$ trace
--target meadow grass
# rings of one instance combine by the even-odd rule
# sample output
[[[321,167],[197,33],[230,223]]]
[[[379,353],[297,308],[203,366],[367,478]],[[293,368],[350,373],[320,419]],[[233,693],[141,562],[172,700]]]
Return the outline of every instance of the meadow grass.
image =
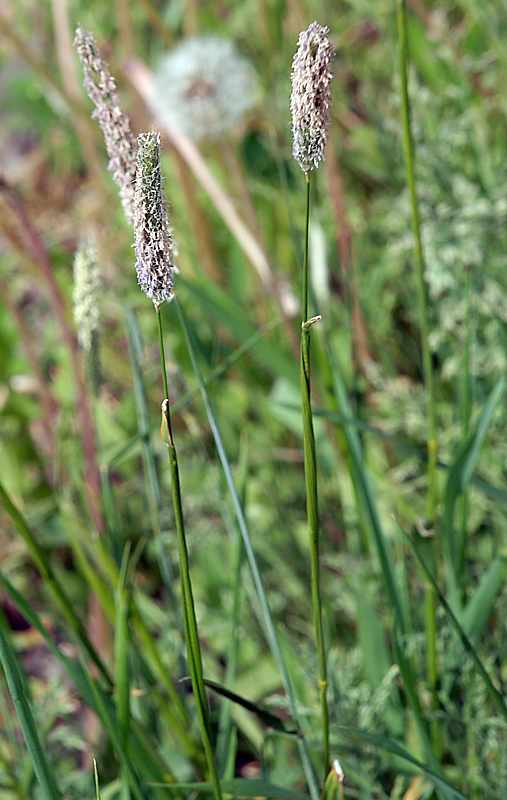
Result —
[[[277,4],[249,3],[218,16],[211,4],[190,4],[179,12],[118,2],[114,9],[55,0],[48,26],[58,56],[42,60],[21,14],[0,12],[0,33],[22,69],[19,89],[10,86],[6,113],[14,143],[20,134],[14,120],[34,120],[33,158],[0,179],[1,280],[13,310],[0,312],[0,343],[6,354],[0,373],[2,556],[0,584],[0,793],[5,799],[220,797],[312,798],[502,798],[507,786],[507,726],[505,625],[505,378],[505,113],[500,94],[507,13],[498,5],[489,15],[473,0],[427,10],[404,0],[383,0],[367,12],[358,4],[293,3],[287,18]],[[237,40],[265,89],[246,99],[244,118],[228,113],[220,67],[183,62],[171,88],[205,120],[192,134],[175,129],[154,74],[168,44],[207,31]],[[73,330],[70,321],[71,265],[85,229],[93,231],[102,283],[84,278],[77,321],[92,306],[94,331]],[[98,133],[64,68],[74,69],[70,24],[75,16],[99,38],[77,35],[88,90],[105,137],[114,187],[110,186]],[[139,283],[154,305],[155,316],[136,287],[134,261]],[[167,136],[160,147],[157,133],[132,134],[153,126]],[[41,208],[40,175],[50,189]],[[287,134],[292,110],[293,160]],[[193,70],[191,86],[176,83]],[[124,72],[119,53],[131,57]]]

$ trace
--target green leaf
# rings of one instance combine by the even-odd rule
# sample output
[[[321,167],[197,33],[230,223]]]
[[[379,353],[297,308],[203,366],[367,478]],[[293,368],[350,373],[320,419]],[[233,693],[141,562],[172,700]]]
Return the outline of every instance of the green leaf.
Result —
[[[442,791],[447,800],[466,800],[465,796],[452,786],[438,771],[415,758],[414,756],[395,740],[373,734],[369,732],[347,726],[337,726],[336,730],[342,733],[345,740],[350,741],[355,739],[371,745],[377,749],[394,755],[402,759],[422,772],[431,780],[435,787]]]
[[[440,589],[431,571],[424,560],[416,544],[408,535],[407,538],[411,544],[414,552],[426,575],[428,580],[435,590],[441,603],[444,608],[466,651],[471,657],[474,662],[487,690],[503,718],[507,721],[507,704],[502,694],[495,686],[476,650]]]
[[[447,571],[452,604],[459,609],[459,596],[458,589],[463,560],[464,548],[463,532],[456,531],[454,527],[454,520],[457,502],[469,484],[478,461],[481,448],[487,433],[497,406],[504,392],[505,382],[502,377],[494,387],[479,417],[472,433],[462,446],[458,455],[448,472],[444,498],[444,506],[441,533],[446,559]]]
[[[261,721],[266,725],[276,730],[278,730],[290,735],[298,735],[298,730],[287,730],[282,719],[266,709],[230,690],[213,680],[205,679],[204,682],[206,686],[227,699],[239,705],[258,716]]]
[[[81,698],[90,708],[96,710],[94,693],[90,692],[90,678],[86,676],[83,664],[65,655],[58,647],[37,613],[6,577],[0,574],[0,583],[27,621],[40,633],[52,655],[63,665]],[[139,725],[134,724],[129,743],[131,758],[138,758],[138,763],[144,767],[146,775],[153,779],[160,779],[168,772],[168,768],[156,755],[152,742],[146,739]],[[97,688],[101,692],[106,704],[111,704],[110,698]]]
[[[97,768],[97,764],[95,758],[93,758],[94,783],[96,800],[102,800],[102,797],[100,789],[98,772]]]
[[[32,762],[34,771],[41,788],[42,795],[45,800],[60,800],[61,796],[52,771],[45,754],[37,730],[37,726],[32,713],[30,705],[28,686],[10,639],[10,632],[4,615],[0,608],[0,661],[4,671],[7,684],[15,710]]]
[[[477,641],[484,630],[493,610],[497,597],[504,586],[507,573],[507,553],[502,553],[493,561],[480,580],[479,585],[470,598],[461,617],[461,622],[464,630],[472,641]]]
[[[234,511],[245,549],[247,559],[261,610],[262,620],[269,645],[278,667],[287,696],[293,719],[301,731],[297,706],[293,688],[279,641],[254,551],[247,523],[234,481],[230,464],[223,443],[220,431],[198,363],[191,334],[180,305],[176,299],[172,305],[176,307],[180,323],[182,327],[194,371],[198,380],[209,423],[232,502]],[[302,735],[298,739],[298,745],[305,774],[313,800],[318,800],[319,795],[316,778],[306,741]]]
[[[356,428],[351,422],[353,418],[349,404],[346,390],[337,361],[328,346],[323,352],[324,357],[323,364],[332,385],[337,411],[343,420],[343,430],[349,458],[349,466],[352,479],[360,512],[369,522],[371,528],[379,559],[386,589],[390,599],[398,629],[402,633],[406,633],[407,625],[402,602],[396,580],[390,551],[377,509],[373,492],[364,462],[361,445]]]
[[[308,800],[308,796],[302,793],[292,789],[287,789],[270,783],[261,779],[242,779],[238,778],[224,781],[221,784],[224,794],[229,794],[239,798],[273,798],[273,800]],[[164,789],[174,795],[184,792],[195,792],[203,794],[209,794],[213,792],[213,786],[209,783],[179,783],[175,784],[149,784]]]
[[[37,540],[22,514],[14,504],[1,483],[0,484],[0,499],[6,511],[11,518],[18,532],[24,540],[31,557],[49,589],[58,607],[81,646],[95,664],[106,681],[111,685],[111,679],[105,665],[90,640],[83,624],[74,611],[73,605],[55,573],[44,551]]]

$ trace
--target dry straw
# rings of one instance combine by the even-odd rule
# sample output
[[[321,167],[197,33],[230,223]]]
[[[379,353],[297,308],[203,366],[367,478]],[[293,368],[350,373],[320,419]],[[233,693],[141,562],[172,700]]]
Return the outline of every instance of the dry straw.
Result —
[[[133,192],[136,163],[136,145],[129,118],[121,109],[114,79],[110,74],[108,66],[99,53],[95,40],[92,34],[78,27],[76,31],[74,43],[84,71],[84,85],[87,93],[95,107],[92,117],[97,120],[102,130],[109,159],[108,168],[118,186],[121,200],[128,221],[133,222]]]

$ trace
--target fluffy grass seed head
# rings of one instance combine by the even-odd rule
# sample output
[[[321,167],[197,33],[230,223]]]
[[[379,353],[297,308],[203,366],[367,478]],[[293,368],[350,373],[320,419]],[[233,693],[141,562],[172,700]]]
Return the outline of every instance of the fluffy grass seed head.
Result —
[[[128,221],[133,222],[133,194],[136,159],[136,145],[129,118],[121,109],[114,79],[110,74],[108,66],[99,53],[95,40],[92,34],[78,27],[76,31],[74,43],[84,71],[84,87],[95,108],[92,115],[97,121],[102,129],[109,158],[109,169],[119,189],[120,198]]]
[[[137,161],[134,202],[134,225],[136,268],[139,286],[157,307],[163,302],[173,297],[174,243],[162,192],[160,162],[160,135],[154,131],[139,135],[138,140]]]
[[[292,61],[292,90],[290,103],[292,118],[293,142],[293,156],[305,173],[317,168],[324,157],[329,122],[331,70],[330,65],[334,55],[335,49],[328,36],[329,28],[314,21],[299,35],[298,48]]]
[[[165,56],[160,62],[155,79],[155,96],[158,112],[162,119],[166,119],[188,137],[196,141],[206,138],[216,138],[239,125],[248,111],[257,103],[259,96],[258,80],[253,66],[240,54],[233,41],[214,35],[189,38]]]
[[[101,283],[95,243],[90,236],[81,241],[75,254],[73,271],[74,277],[73,295],[74,311],[74,316],[79,344],[85,352],[89,353],[92,349],[94,339],[98,330],[100,316],[99,305],[99,298]]]

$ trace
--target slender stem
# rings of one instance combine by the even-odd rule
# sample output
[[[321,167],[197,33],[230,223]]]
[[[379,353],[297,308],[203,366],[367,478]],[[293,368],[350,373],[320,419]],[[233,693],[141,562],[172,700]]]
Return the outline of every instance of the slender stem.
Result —
[[[171,494],[177,534],[181,585],[188,659],[193,692],[195,699],[201,736],[215,800],[222,800],[222,794],[210,736],[207,700],[204,686],[202,660],[190,573],[190,569],[184,522],[178,461],[173,432],[170,407],[163,330],[160,306],[155,305],[158,324],[161,368],[163,381],[164,399],[162,406],[163,423],[167,426],[167,438],[169,462],[171,477]]]
[[[472,406],[471,362],[472,354],[472,307],[471,276],[470,268],[466,268],[465,273],[465,290],[466,306],[465,329],[465,339],[463,351],[461,397],[461,419],[463,440],[467,440],[470,433],[470,425]],[[468,493],[464,489],[461,505],[461,526],[458,557],[458,577],[461,593],[461,600],[464,601],[464,579],[467,545],[467,522],[469,510]]]
[[[406,166],[406,176],[410,199],[415,252],[417,296],[424,379],[427,397],[427,436],[428,476],[427,513],[429,524],[434,526],[438,503],[438,477],[437,472],[438,450],[435,388],[429,338],[428,297],[425,275],[426,264],[422,239],[420,215],[416,188],[415,165],[415,151],[411,123],[411,112],[408,83],[409,46],[408,41],[406,0],[397,0],[397,14],[399,45],[399,59],[402,111],[403,141]],[[425,603],[426,640],[427,648],[427,674],[435,710],[438,706],[437,686],[438,682],[436,607],[436,595],[433,587],[428,586]],[[438,563],[437,552],[437,540],[433,538],[433,563],[435,567]],[[438,733],[434,726],[433,743],[438,744]]]
[[[316,456],[311,399],[310,344],[310,333],[311,323],[308,319],[309,299],[309,261],[308,257],[310,208],[310,175],[306,173],[306,212],[303,275],[302,302],[303,316],[301,330],[300,382],[302,409],[307,518],[310,542],[312,613],[319,665],[319,690],[321,706],[324,762],[324,780],[327,774],[329,765],[329,715],[327,695],[327,664],[322,621],[322,606],[320,580],[318,498]]]

